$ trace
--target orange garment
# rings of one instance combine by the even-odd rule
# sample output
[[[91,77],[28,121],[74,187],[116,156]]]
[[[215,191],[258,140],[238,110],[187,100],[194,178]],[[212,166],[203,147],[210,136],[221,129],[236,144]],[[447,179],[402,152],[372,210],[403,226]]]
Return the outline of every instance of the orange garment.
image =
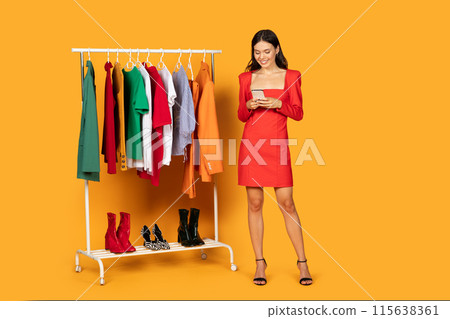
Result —
[[[183,180],[182,185],[182,192],[189,195],[190,200],[191,199],[196,197],[195,181],[194,170],[194,155],[196,152],[196,148],[198,147],[195,142],[196,136],[197,124],[196,129],[191,133],[192,144],[188,144],[185,151],[187,156],[186,157]],[[191,91],[193,98],[194,108],[194,112],[197,119],[197,114],[199,95],[199,85],[197,82],[189,80]]]
[[[214,95],[214,84],[210,76],[209,65],[202,61],[200,70],[195,80],[199,85],[199,100],[197,114],[197,119],[198,125],[197,134],[200,147],[199,152],[200,156],[199,169],[199,173],[203,182],[210,182],[212,174],[223,172],[223,165],[221,145],[220,141]]]
[[[115,119],[115,128],[117,155],[118,160],[122,171],[127,171],[126,155],[125,134],[125,116],[124,112],[123,91],[123,83],[122,68],[120,63],[116,61],[113,71],[112,75],[113,85],[113,93],[116,104],[115,112],[118,112],[114,115]]]

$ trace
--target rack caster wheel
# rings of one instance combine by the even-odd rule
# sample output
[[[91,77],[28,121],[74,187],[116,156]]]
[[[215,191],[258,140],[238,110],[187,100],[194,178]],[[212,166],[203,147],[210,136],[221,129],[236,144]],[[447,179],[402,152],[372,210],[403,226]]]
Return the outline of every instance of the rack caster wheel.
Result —
[[[207,258],[207,254],[203,252],[202,254],[201,252],[201,258],[202,260],[206,260]]]
[[[75,270],[77,272],[81,272],[81,266],[77,265],[76,265]]]
[[[104,285],[105,283],[105,282],[104,278],[100,278],[100,285]]]
[[[231,264],[231,269],[232,271],[236,271],[237,270],[237,266],[235,264]]]

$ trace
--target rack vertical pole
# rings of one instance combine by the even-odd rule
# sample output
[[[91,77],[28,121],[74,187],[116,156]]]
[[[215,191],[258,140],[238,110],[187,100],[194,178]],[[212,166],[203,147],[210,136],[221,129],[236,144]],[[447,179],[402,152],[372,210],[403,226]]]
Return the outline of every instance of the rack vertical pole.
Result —
[[[90,231],[89,204],[89,187],[88,180],[85,180],[84,186],[85,194],[85,211],[86,233],[86,247],[87,253],[91,253],[90,246]],[[80,52],[81,72],[81,82],[82,95],[81,103],[83,107],[83,93],[84,71],[84,61],[83,52]]]
[[[86,229],[86,239],[87,253],[90,253],[90,227],[89,208],[89,189],[88,180],[85,180],[85,209]]]
[[[213,181],[214,187],[214,191],[213,189],[214,195],[214,227],[215,241],[218,241],[218,203],[217,184],[217,174],[214,174],[214,183]],[[211,53],[211,67],[212,75],[211,73],[213,83],[215,83],[214,63],[214,53]]]

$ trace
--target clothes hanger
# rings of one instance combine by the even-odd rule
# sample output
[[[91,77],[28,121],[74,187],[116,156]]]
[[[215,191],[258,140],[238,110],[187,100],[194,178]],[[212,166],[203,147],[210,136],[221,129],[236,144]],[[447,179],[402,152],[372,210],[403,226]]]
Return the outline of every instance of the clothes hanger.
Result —
[[[157,68],[162,69],[166,67],[166,66],[163,61],[163,59],[162,61],[164,55],[164,51],[161,47],[162,56],[161,54],[160,60],[157,66]],[[162,65],[160,68],[160,64],[162,63]]]
[[[145,63],[149,63],[151,67],[152,66],[153,66],[151,62],[149,60],[150,51],[147,47],[147,51],[148,53],[146,61],[145,60],[144,65]]]
[[[117,48],[117,55],[116,60],[116,64],[119,63],[119,48]]]
[[[137,49],[137,59],[135,65],[137,67],[138,67],[142,66],[142,64],[139,60],[139,49]],[[138,65],[139,62],[139,66]]]
[[[191,71],[191,80],[194,81],[194,79],[192,67],[191,62],[192,51],[193,50],[189,49],[190,54],[189,56],[189,60],[187,68]]]
[[[178,58],[177,64],[176,64],[174,69],[173,72],[174,72],[182,66],[181,59],[182,53],[180,47],[179,50],[179,54],[180,54]]]
[[[110,61],[110,57],[109,59],[110,54],[110,50],[108,47],[107,56],[107,61],[109,64]]]
[[[131,51],[131,47],[130,49],[129,60],[126,65],[126,68],[131,68],[131,69],[136,65],[132,62]],[[129,66],[129,63],[131,63],[131,66]]]
[[[90,48],[88,48],[88,60],[90,61],[91,60],[90,55]]]
[[[207,49],[202,50],[204,51],[203,60],[203,62],[205,62],[206,50]]]

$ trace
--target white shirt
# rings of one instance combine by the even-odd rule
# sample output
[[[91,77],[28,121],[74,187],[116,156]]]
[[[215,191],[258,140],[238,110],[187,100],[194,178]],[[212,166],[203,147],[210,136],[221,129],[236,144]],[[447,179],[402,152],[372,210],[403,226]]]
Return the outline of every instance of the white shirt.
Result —
[[[173,113],[172,108],[175,103],[175,99],[177,96],[173,82],[172,76],[169,70],[165,67],[158,72],[163,82],[168,99],[168,103],[172,122],[173,123]],[[172,152],[173,130],[173,124],[169,124],[163,126],[163,135],[164,153],[162,163],[162,165],[170,165],[171,158]]]
[[[142,126],[143,148],[143,169],[149,173],[153,172],[152,171],[152,161],[153,157],[152,148],[152,141],[151,137],[152,133],[152,106],[151,83],[149,74],[146,70],[145,67],[141,65],[138,69],[143,77],[145,86],[145,90],[149,106],[149,112],[142,115]]]

